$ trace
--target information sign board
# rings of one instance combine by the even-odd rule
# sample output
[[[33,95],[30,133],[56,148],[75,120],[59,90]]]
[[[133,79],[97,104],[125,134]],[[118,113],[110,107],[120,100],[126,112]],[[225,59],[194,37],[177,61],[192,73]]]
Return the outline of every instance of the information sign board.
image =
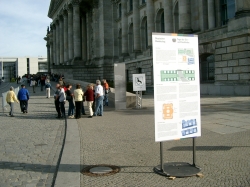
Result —
[[[152,33],[153,45],[153,56],[154,78],[154,96],[155,118],[155,140],[156,142],[201,136],[200,100],[199,68],[198,37],[197,35],[192,35],[160,33]]]
[[[145,74],[133,74],[133,91],[145,91],[146,89],[146,83]]]

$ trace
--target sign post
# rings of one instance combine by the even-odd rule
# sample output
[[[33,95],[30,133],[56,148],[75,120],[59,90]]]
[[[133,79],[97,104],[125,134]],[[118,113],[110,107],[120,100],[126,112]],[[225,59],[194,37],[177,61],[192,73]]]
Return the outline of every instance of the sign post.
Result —
[[[136,91],[136,108],[138,109],[142,108],[142,91],[145,91],[146,89],[146,83],[145,74],[133,74],[133,91]]]
[[[172,34],[163,33],[152,33],[153,45],[153,56],[154,78],[154,96],[155,118],[155,141],[160,143],[160,165],[155,167],[154,171],[160,175],[178,177],[185,177],[197,174],[200,170],[200,168],[196,167],[195,160],[195,138],[201,136],[200,98],[199,69],[198,37],[197,35]],[[182,139],[184,138],[193,138],[193,164],[183,162],[163,163],[163,141],[176,140]]]

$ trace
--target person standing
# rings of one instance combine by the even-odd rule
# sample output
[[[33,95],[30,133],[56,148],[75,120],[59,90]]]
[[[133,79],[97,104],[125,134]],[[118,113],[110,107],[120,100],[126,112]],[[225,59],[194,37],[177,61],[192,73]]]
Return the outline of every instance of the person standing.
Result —
[[[54,94],[54,101],[56,110],[58,114],[56,118],[61,118],[62,114],[61,116],[60,106],[59,99],[60,85],[58,84],[56,84],[56,90]]]
[[[104,106],[108,106],[108,100],[109,86],[106,80],[107,79],[103,79],[103,83],[104,95]]]
[[[61,84],[60,86],[60,91],[58,96],[59,96],[60,109],[62,116],[62,118],[66,117],[65,112],[65,107],[66,97],[65,93],[64,88]]]
[[[103,87],[101,86],[101,82],[100,80],[96,80],[95,94],[95,98],[96,106],[95,111],[93,115],[94,116],[103,116]]]
[[[84,106],[85,98],[85,94],[82,88],[83,94],[82,102],[81,111],[82,115],[86,115]]]
[[[91,114],[87,117],[89,118],[92,118],[93,114],[92,106],[94,101],[94,97],[93,86],[94,85],[90,84],[87,86],[87,89],[85,93],[84,94],[86,97],[87,105],[89,110],[89,114]]]
[[[67,85],[66,98],[66,99],[69,103],[68,114],[68,118],[74,118],[74,108],[73,97],[73,93],[71,91],[72,86],[71,84]]]
[[[42,92],[45,85],[45,79],[46,79],[44,75],[42,75],[41,78],[40,82],[41,84],[41,90]]]
[[[11,86],[9,92],[8,92],[6,97],[6,101],[10,106],[10,110],[9,115],[12,117],[14,117],[13,112],[14,114],[14,102],[16,101],[18,103],[20,102],[18,101],[14,91],[13,92],[14,88],[12,87]]]
[[[32,78],[31,81],[31,85],[33,89],[33,93],[35,93],[35,90],[36,82],[34,78]]]
[[[49,98],[50,98],[50,90],[51,86],[50,81],[49,79],[46,79],[45,87],[46,91],[46,97]]]
[[[81,86],[82,85],[78,84],[77,83],[76,88],[74,91],[74,96],[76,109],[76,113],[75,118],[77,119],[81,118],[81,110],[83,97],[83,93],[81,87]]]
[[[21,87],[21,88],[18,93],[18,97],[17,95],[19,102],[20,100],[20,107],[22,112],[24,113],[28,113],[28,106],[29,94],[28,90],[24,87],[26,86],[22,84]]]

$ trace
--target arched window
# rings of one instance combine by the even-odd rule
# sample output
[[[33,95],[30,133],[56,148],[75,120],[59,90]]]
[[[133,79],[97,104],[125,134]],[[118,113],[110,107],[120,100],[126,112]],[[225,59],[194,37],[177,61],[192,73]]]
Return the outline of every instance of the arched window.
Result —
[[[156,24],[156,31],[159,32],[164,33],[165,31],[164,16],[164,9],[161,9],[157,12],[156,17],[156,22],[155,20]]]
[[[200,56],[200,82],[214,82],[215,72],[214,61],[215,63],[214,56],[213,54],[204,54]]]
[[[133,9],[133,0],[131,0],[129,1],[129,5],[130,9],[129,7],[130,10],[128,11],[132,11]]]
[[[161,33],[165,33],[165,29],[164,16],[164,12],[162,12],[161,17],[160,23],[161,25]]]
[[[222,25],[223,25],[227,24],[228,20],[234,17],[235,15],[235,0],[221,0],[221,5],[222,21]]]
[[[148,37],[147,33],[148,35],[147,28],[147,19],[148,18],[144,17],[141,22],[141,32],[140,36],[141,42],[142,50],[146,50],[148,46]]]
[[[119,47],[119,55],[123,54],[122,53],[122,31],[120,28],[118,37]]]
[[[134,43],[133,28],[133,24],[130,24],[129,29],[129,34],[128,32],[129,36],[128,34],[129,38],[129,53],[132,53],[134,50]]]

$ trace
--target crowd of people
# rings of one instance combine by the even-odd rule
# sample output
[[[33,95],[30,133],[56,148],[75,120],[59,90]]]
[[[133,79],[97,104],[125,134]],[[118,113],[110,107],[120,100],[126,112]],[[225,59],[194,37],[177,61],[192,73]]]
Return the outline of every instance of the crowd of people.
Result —
[[[76,84],[75,90],[71,92],[72,86],[71,84],[66,85],[61,77],[56,85],[56,91],[54,95],[55,105],[55,106],[57,113],[57,118],[62,118],[66,117],[65,107],[66,101],[69,103],[68,110],[68,118],[74,118],[79,119],[82,115],[86,115],[84,107],[84,103],[86,100],[89,113],[89,114],[88,118],[92,118],[94,116],[103,116],[103,106],[108,106],[108,100],[109,86],[106,80],[104,78],[102,82],[102,84],[100,80],[96,80],[96,84],[88,84],[86,89],[82,88],[80,84]]]
[[[103,78],[102,83],[100,80],[96,80],[96,84],[88,84],[86,88],[82,88],[80,84],[76,84],[75,88],[72,92],[72,84],[65,84],[63,77],[58,77],[56,86],[56,90],[54,94],[54,100],[55,106],[57,113],[57,118],[62,118],[66,117],[65,104],[68,103],[68,110],[67,114],[68,118],[74,118],[79,119],[82,115],[86,115],[84,106],[84,102],[88,102],[87,103],[89,114],[88,118],[92,118],[94,116],[103,116],[103,106],[108,106],[108,96],[110,88],[107,81]],[[28,113],[28,102],[30,95],[24,84],[23,83],[16,97],[12,86],[7,94],[6,101],[10,106],[10,110],[9,114],[12,118],[14,115],[14,101],[20,103],[21,110],[24,114]],[[50,75],[30,75],[27,80],[27,84],[33,88],[33,93],[35,93],[36,87],[40,85],[41,91],[46,90],[46,98],[50,98],[51,86],[50,79]],[[53,74],[52,77],[56,77]]]

